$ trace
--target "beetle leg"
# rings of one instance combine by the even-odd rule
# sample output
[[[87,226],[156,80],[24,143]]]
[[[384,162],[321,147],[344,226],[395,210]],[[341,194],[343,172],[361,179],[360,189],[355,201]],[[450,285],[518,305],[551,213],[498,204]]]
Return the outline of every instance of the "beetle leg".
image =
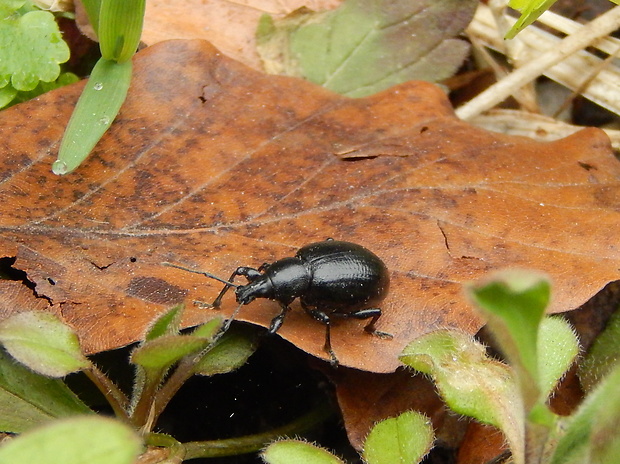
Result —
[[[233,272],[228,280],[232,283],[236,276],[245,276],[250,283],[253,280],[262,275],[259,270],[252,268],[243,266],[239,267]],[[212,305],[215,308],[219,308],[222,299],[224,295],[228,290],[231,286],[226,284],[219,294],[213,302]]]
[[[280,313],[272,319],[270,327],[268,331],[269,334],[273,334],[277,332],[281,326],[287,313],[289,312],[291,308],[288,305],[281,303],[281,307],[282,309]]]
[[[326,331],[325,338],[324,349],[330,357],[330,363],[333,367],[337,367],[340,364],[332,348],[331,343],[331,323],[330,316],[323,311],[309,307],[302,300],[301,303],[303,309],[311,316],[316,320],[322,323],[326,326]]]
[[[382,338],[393,338],[393,335],[389,333],[380,331],[376,329],[375,324],[376,322],[382,314],[381,308],[369,308],[367,309],[359,310],[347,314],[343,317],[349,317],[359,319],[365,319],[372,318],[371,320],[364,328],[365,331],[373,335],[378,336]]]
[[[261,272],[266,271],[271,265],[271,263],[264,262],[260,267],[259,265],[258,271]]]

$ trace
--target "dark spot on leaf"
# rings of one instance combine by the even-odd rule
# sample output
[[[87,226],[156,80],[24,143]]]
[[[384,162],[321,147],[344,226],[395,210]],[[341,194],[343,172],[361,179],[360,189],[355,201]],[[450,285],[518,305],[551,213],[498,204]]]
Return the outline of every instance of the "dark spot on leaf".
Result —
[[[578,162],[579,166],[580,166],[586,170],[586,171],[595,170],[597,169],[596,166],[592,165],[588,163],[582,162]]]
[[[187,290],[184,290],[176,286],[170,284],[164,280],[152,277],[137,277],[131,280],[127,288],[127,294],[148,301],[159,304],[174,304],[183,300],[187,294]]]

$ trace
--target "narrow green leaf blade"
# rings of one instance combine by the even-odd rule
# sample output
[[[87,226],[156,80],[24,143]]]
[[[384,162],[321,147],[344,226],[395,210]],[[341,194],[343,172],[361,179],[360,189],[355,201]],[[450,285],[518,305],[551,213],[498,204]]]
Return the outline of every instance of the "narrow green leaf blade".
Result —
[[[93,412],[60,380],[42,376],[33,372],[24,366],[14,361],[4,350],[0,350],[0,431],[4,432],[21,433],[52,419]]]
[[[98,32],[102,58],[122,63],[130,59],[135,53],[138,47],[142,31],[146,0],[102,0],[99,15],[99,25]]]
[[[397,417],[384,420],[374,426],[365,442],[363,455],[366,463],[373,464],[418,463],[430,451],[434,438],[433,428],[428,418],[420,413],[410,411],[402,414]]]
[[[61,377],[90,366],[90,361],[82,354],[77,336],[72,329],[64,324],[53,314],[35,311],[14,314],[0,323],[0,340],[11,355],[16,359],[37,373],[52,377]]]
[[[86,158],[115,119],[126,96],[131,80],[132,65],[130,61],[119,63],[101,58],[96,64],[72,115],[61,142],[58,158],[53,164],[52,169],[55,174],[63,175],[75,170]]]
[[[132,464],[140,453],[142,448],[141,441],[136,432],[126,425],[118,421],[97,416],[85,416],[58,421],[29,432],[21,436],[9,441],[0,448],[0,463],[5,464],[45,463],[50,464]]]
[[[283,440],[270,444],[261,454],[262,459],[268,464],[290,464],[294,463],[313,464],[344,464],[344,462],[326,450],[306,442],[299,440]]]
[[[509,6],[521,12],[521,15],[517,21],[505,36],[505,39],[512,39],[523,29],[534,22],[537,18],[551,7],[557,0],[510,0]]]

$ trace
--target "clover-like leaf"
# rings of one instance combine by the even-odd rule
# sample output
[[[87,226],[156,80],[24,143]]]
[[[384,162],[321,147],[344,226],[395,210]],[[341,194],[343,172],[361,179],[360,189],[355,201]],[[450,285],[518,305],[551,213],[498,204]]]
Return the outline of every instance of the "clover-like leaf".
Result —
[[[70,53],[68,46],[63,40],[53,15],[47,11],[29,11],[22,15],[16,11],[25,2],[5,1],[0,6],[0,76],[4,82],[19,91],[29,91],[34,89],[40,81],[49,82],[55,81],[60,75],[60,63],[64,63],[69,59]]]

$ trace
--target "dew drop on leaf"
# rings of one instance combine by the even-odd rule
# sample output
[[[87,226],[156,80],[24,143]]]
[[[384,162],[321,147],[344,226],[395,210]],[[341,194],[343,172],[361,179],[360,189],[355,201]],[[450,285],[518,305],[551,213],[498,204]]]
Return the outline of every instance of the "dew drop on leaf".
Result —
[[[56,160],[52,165],[52,172],[55,174],[59,175],[63,175],[67,173],[68,169],[68,168],[65,162],[60,160]]]
[[[98,82],[93,85],[94,90],[102,90],[103,88],[103,84],[100,82]]]

